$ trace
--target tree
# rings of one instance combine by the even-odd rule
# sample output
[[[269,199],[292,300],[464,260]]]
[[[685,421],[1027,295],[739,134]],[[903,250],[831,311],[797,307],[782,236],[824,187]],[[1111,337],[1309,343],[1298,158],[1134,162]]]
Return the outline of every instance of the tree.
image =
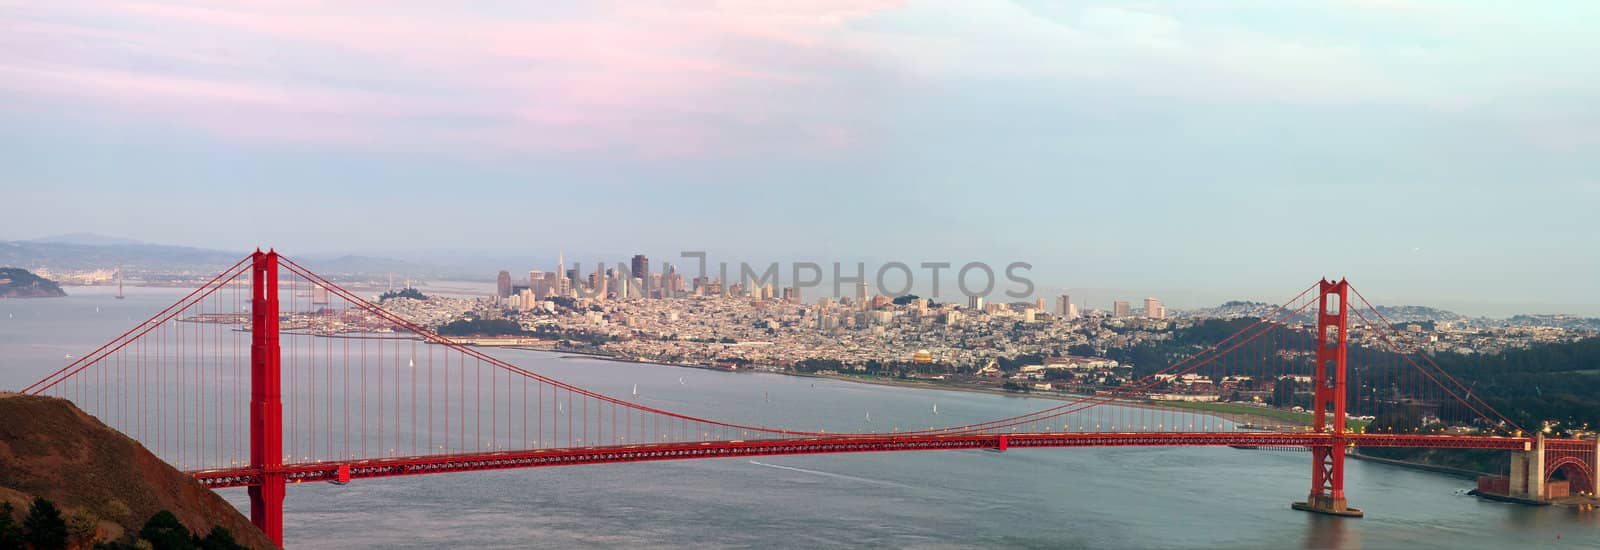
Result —
[[[1272,404],[1278,408],[1289,407],[1294,404],[1296,391],[1299,384],[1291,379],[1284,378],[1277,381],[1272,396]]]
[[[8,550],[23,548],[24,540],[20,528],[15,522],[13,505],[8,502],[0,503],[0,549]]]
[[[237,543],[229,530],[221,526],[215,526],[210,531],[200,542],[198,546],[202,550],[232,550],[244,547]]]
[[[193,535],[170,511],[162,510],[153,515],[139,531],[139,538],[149,542],[155,550],[194,550],[196,546]]]
[[[67,545],[67,525],[61,516],[60,511],[51,501],[40,497],[36,497],[23,524],[24,538],[30,547],[40,550],[50,550],[65,549]]]
[[[95,541],[99,535],[98,519],[91,513],[83,509],[79,509],[68,518],[67,523],[69,538],[75,547],[84,547]]]
[[[408,287],[408,288],[393,290],[382,293],[379,297],[379,302],[381,303],[393,298],[409,298],[419,300],[427,300],[428,297],[416,289]]]

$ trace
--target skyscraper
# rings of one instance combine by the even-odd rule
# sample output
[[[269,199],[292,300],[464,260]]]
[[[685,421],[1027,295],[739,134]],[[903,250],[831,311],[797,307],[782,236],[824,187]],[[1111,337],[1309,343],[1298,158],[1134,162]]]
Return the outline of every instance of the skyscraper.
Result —
[[[497,296],[500,298],[507,298],[511,296],[511,276],[509,272],[503,270],[498,273],[497,280]]]
[[[568,285],[567,281],[570,277],[564,266],[564,253],[558,250],[558,263],[556,272],[557,278],[555,289],[556,294],[563,297],[567,295]]]
[[[641,254],[632,257],[631,262],[631,277],[636,277],[641,279],[644,287],[640,295],[646,298],[650,298],[650,286],[651,280],[649,270],[649,265],[648,258]]]
[[[528,273],[528,287],[535,297],[543,297],[548,295],[548,291],[545,288],[544,272],[540,270],[530,270]]]
[[[1117,318],[1122,318],[1129,317],[1131,314],[1130,304],[1126,301],[1114,301],[1113,306],[1113,316]]]
[[[1164,317],[1164,309],[1156,298],[1152,297],[1147,297],[1144,302],[1145,314],[1146,318],[1159,319]]]
[[[869,289],[868,283],[864,280],[857,282],[856,286],[855,299],[857,303],[857,307],[864,310],[870,308],[868,299]]]
[[[1057,297],[1057,315],[1064,319],[1070,319],[1074,318],[1072,305],[1069,294],[1062,294]]]

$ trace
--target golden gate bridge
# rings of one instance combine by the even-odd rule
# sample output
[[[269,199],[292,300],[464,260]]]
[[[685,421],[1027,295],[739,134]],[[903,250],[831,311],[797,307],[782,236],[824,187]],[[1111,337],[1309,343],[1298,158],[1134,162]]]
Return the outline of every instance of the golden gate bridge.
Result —
[[[1360,517],[1344,493],[1344,464],[1348,448],[1373,447],[1497,449],[1513,452],[1511,472],[1502,489],[1509,497],[1540,500],[1553,494],[1552,476],[1562,476],[1574,491],[1597,493],[1597,442],[1530,435],[1421,353],[1346,281],[1320,281],[1239,331],[1143,377],[1029,413],[977,423],[877,433],[840,433],[690,416],[570,385],[453,341],[342,288],[277,252],[257,250],[144,322],[24,389],[24,393],[64,397],[213,488],[248,487],[252,522],[281,546],[286,488],[296,483],[533,467],[796,454],[1114,446],[1302,447],[1311,450],[1310,491],[1297,510]],[[1254,400],[1310,389],[1307,426],[1269,431],[1249,429],[1204,409],[1130,406],[1159,391],[1172,392],[1185,375],[1232,384],[1231,390]],[[1400,431],[1369,430],[1352,417],[1407,415],[1426,422]],[[392,331],[407,338],[337,338],[333,336]]]

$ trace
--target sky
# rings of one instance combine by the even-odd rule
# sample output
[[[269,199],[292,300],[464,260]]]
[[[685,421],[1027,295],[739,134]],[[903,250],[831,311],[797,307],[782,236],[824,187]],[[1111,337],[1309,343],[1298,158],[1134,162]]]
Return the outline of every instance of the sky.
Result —
[[[302,253],[473,250],[513,257],[621,260],[638,251],[663,259],[702,249],[715,261],[786,262],[1028,262],[1038,291],[1130,299],[1153,294],[1181,307],[1235,298],[1281,301],[1321,277],[1347,277],[1379,302],[1439,305],[1478,315],[1553,311],[1600,316],[1600,227],[1593,220],[1600,193],[1600,33],[1591,32],[1600,3],[1388,0],[1123,2],[806,0],[617,2],[434,2],[394,1],[0,2],[0,240],[89,232],[170,244],[246,250],[262,245]]]

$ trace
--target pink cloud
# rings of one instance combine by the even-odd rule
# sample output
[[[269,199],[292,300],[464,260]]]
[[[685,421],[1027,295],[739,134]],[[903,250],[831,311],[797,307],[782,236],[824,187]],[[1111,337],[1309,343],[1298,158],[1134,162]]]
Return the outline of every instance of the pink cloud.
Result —
[[[360,4],[303,2],[195,4],[139,3],[106,6],[67,0],[22,16],[0,16],[0,45],[11,44],[21,55],[0,59],[0,95],[21,94],[122,115],[152,115],[232,138],[330,142],[358,145],[405,132],[427,133],[473,146],[478,139],[535,150],[627,150],[644,157],[707,156],[770,147],[833,149],[848,141],[845,122],[872,110],[842,78],[896,78],[847,36],[851,20],[897,6],[896,2],[831,0],[690,5],[670,10],[601,5],[597,10],[538,19],[508,14],[421,13],[411,5],[380,3],[359,14]],[[799,90],[814,102],[801,108],[779,99]],[[759,143],[771,135],[792,136],[797,142]]]

